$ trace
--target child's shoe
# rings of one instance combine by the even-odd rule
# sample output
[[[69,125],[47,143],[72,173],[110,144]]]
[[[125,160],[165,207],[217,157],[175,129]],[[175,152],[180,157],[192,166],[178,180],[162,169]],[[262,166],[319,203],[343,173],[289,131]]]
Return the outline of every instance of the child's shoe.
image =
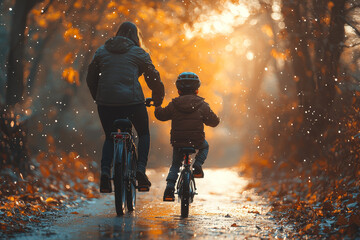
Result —
[[[167,186],[164,192],[163,201],[175,201],[174,190],[175,192],[174,188],[170,187]]]
[[[109,175],[105,174],[103,174],[101,175],[100,184],[100,192],[103,193],[110,193],[112,192],[112,188]]]
[[[194,178],[202,178],[204,177],[204,173],[202,169],[201,165],[193,165],[194,171],[193,169],[193,174]]]

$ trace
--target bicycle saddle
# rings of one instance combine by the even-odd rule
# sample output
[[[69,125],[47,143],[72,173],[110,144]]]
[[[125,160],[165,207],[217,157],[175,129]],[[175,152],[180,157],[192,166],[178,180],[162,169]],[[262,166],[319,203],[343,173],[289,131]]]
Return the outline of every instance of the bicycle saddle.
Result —
[[[185,154],[191,154],[196,152],[196,150],[192,147],[184,147],[179,149],[180,153]]]
[[[116,130],[120,129],[121,132],[126,132],[131,133],[132,129],[132,122],[128,119],[118,119],[114,121],[113,126],[114,130]]]

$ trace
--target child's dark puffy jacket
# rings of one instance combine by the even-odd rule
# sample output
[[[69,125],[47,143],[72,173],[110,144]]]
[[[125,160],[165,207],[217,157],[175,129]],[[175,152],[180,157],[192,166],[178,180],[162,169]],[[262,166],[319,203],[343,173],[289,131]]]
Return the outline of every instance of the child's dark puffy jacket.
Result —
[[[175,147],[192,147],[197,148],[205,141],[204,124],[212,127],[216,127],[220,121],[214,112],[210,109],[209,104],[204,101],[204,99],[196,95],[184,95],[173,99],[166,108],[158,107],[155,110],[155,116],[158,120],[163,121],[172,120],[171,139],[171,144]]]

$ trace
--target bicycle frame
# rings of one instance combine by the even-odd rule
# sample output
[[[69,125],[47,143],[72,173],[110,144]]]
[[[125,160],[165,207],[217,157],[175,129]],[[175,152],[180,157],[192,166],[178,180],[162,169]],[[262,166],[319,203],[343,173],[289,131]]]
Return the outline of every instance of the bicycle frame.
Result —
[[[137,186],[136,175],[138,158],[132,130],[133,126],[132,122],[127,118],[119,118],[114,121],[113,128],[116,132],[112,132],[111,136],[113,140],[114,147],[113,149],[112,172],[111,180],[113,180],[115,199],[115,206],[117,215],[123,215],[127,209],[129,212],[135,210],[136,198],[136,189],[141,190]],[[152,99],[146,99],[146,106],[152,106]]]
[[[184,154],[183,166],[182,166],[183,168],[180,174],[179,180],[178,180],[176,188],[177,189],[177,193],[179,196],[178,201],[180,201],[181,197],[181,193],[180,189],[182,188],[183,181],[183,177],[185,174],[185,172],[189,172],[190,173],[191,181],[194,185],[193,187],[194,192],[191,195],[190,199],[191,201],[189,202],[193,202],[194,195],[198,194],[196,193],[196,189],[197,191],[195,180],[192,172],[190,168],[191,167],[191,163],[190,154],[186,153],[187,154]]]
[[[138,153],[137,152],[135,143],[134,143],[132,135],[127,132],[115,132],[111,133],[112,138],[113,136],[114,142],[114,151],[113,156],[118,153],[121,156],[124,152],[124,159],[128,160],[129,155],[128,157],[129,152],[134,151],[134,154]],[[125,172],[125,179],[131,179],[135,174],[134,170],[125,167],[126,171]],[[119,160],[123,158],[113,158],[113,167],[117,163],[116,160],[121,161]],[[115,168],[111,168],[113,169],[112,173],[112,177],[114,177],[114,174]],[[129,164],[125,162],[125,163],[117,162],[120,164]]]
[[[113,165],[112,178],[115,189],[115,203],[116,211],[118,215],[123,215],[125,212],[125,208],[132,212],[135,208],[136,198],[136,170],[137,162],[136,146],[133,140],[132,134],[128,132],[121,132],[119,131],[111,133],[114,143],[113,161]]]

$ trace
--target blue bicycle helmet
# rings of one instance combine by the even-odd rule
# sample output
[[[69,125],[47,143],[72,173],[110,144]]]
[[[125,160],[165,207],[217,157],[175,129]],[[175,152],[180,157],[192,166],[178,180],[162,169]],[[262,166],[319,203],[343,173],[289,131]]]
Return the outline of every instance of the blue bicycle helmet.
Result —
[[[194,73],[192,72],[184,72],[180,74],[179,75],[176,81],[176,88],[182,92],[193,92],[199,88],[201,84],[199,77]]]

